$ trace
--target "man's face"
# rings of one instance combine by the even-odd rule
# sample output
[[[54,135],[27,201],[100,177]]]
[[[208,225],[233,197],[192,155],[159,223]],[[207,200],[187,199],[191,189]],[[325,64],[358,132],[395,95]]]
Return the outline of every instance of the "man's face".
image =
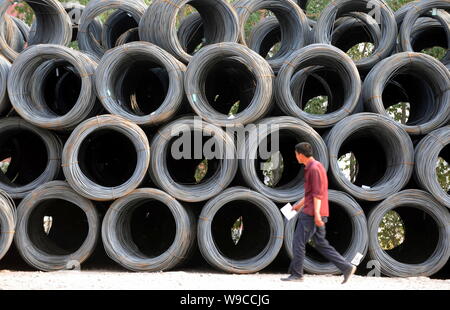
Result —
[[[295,155],[296,153],[296,157],[299,164],[305,164],[306,160],[306,158],[303,154],[299,153],[296,152]]]

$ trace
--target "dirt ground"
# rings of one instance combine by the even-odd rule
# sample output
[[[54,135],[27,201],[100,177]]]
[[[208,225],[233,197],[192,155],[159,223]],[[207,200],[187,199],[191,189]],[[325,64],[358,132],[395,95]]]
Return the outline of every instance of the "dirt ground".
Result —
[[[0,290],[7,290],[85,290],[107,290],[111,289],[122,290],[227,290],[313,290],[317,289],[324,290],[358,290],[362,289],[379,290],[450,290],[450,280],[432,280],[426,277],[410,278],[398,278],[354,276],[347,284],[341,286],[342,276],[327,276],[305,275],[305,282],[284,282],[279,280],[286,274],[276,273],[261,273],[249,275],[232,275],[220,273],[189,271],[176,271],[152,273],[136,273],[124,271],[93,271],[89,270],[81,271],[39,272],[34,271],[22,272],[4,270],[0,272]]]

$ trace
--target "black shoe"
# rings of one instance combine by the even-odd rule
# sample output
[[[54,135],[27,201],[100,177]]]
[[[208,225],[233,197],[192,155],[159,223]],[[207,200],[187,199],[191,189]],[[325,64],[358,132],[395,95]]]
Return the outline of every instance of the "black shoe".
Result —
[[[290,277],[285,278],[281,278],[282,281],[292,281],[301,282],[303,281],[303,277],[296,276],[292,275],[288,276]]]
[[[351,268],[344,273],[344,279],[342,283],[343,284],[345,284],[355,272],[356,272],[357,268],[356,266],[352,266]]]

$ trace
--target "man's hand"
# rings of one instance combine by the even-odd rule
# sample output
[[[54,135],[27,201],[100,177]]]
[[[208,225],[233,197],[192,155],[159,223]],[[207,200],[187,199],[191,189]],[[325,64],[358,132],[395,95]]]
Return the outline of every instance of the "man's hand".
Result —
[[[305,200],[303,199],[305,198],[302,199],[297,203],[294,205],[293,204],[292,210],[294,210],[298,212],[299,211],[303,208]]]
[[[298,212],[301,208],[302,208],[300,204],[295,204],[292,208],[292,210],[294,210]]]
[[[315,225],[319,227],[321,227],[325,226],[325,223],[322,221],[321,216],[315,216]]]

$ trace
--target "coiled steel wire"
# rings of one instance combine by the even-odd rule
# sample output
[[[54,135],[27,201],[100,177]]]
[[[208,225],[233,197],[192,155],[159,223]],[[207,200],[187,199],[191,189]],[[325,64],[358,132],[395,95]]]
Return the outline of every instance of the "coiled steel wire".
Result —
[[[408,10],[404,18],[400,29],[399,30],[399,43],[402,51],[413,51],[410,38],[416,22],[422,15],[431,10],[433,11],[431,15],[437,15],[437,9],[450,10],[450,5],[449,1],[445,0],[427,0],[425,1],[420,1],[416,3],[411,5],[412,9]],[[445,22],[447,25],[449,21],[445,17]],[[448,32],[446,36],[449,36]]]
[[[72,37],[71,41],[75,41],[77,40],[80,21],[82,13],[85,8],[85,6],[79,3],[75,2],[64,2],[62,4],[70,18],[72,22]],[[89,28],[89,30],[94,37],[95,37],[97,41],[101,41],[102,29],[102,24],[98,20],[94,20]]]
[[[17,219],[15,204],[11,197],[5,192],[0,190],[0,261],[5,256],[9,249],[13,241],[14,236],[15,232],[15,228]]]
[[[204,29],[205,45],[223,42],[238,42],[239,27],[237,14],[233,8],[227,1],[219,0],[173,0],[169,2],[162,0],[156,0],[151,3],[143,16],[139,25],[139,35],[141,40],[153,43],[164,49],[173,55],[179,60],[185,63],[190,63],[192,56],[185,51],[178,38],[176,26],[176,20],[179,10],[185,5],[190,5],[196,9],[202,18]]]
[[[79,27],[78,42],[81,50],[93,54],[100,58],[106,51],[109,47],[113,48],[116,42],[103,42],[108,44],[108,46],[102,45],[102,42],[98,42],[93,36],[90,31],[90,26],[97,16],[109,10],[119,10],[128,16],[128,13],[138,24],[147,7],[143,1],[139,0],[129,0],[125,1],[119,0],[91,0],[85,8],[81,17]],[[104,28],[102,33],[106,33]]]
[[[134,271],[162,271],[171,269],[178,266],[190,257],[196,241],[196,221],[190,210],[186,208],[175,199],[161,190],[149,188],[142,188],[134,191],[126,196],[115,201],[109,208],[104,218],[102,226],[102,237],[105,250],[109,257],[127,269]]]
[[[47,182],[54,180],[59,175],[61,162],[62,144],[59,138],[51,132],[39,128],[29,123],[18,117],[1,118],[0,125],[0,147],[1,161],[10,158],[10,162],[6,172],[0,172],[0,189],[6,191],[11,197],[16,199],[25,197],[29,193],[37,187]]]
[[[45,184],[36,189],[21,201],[17,209],[18,219],[16,229],[15,244],[22,258],[31,266],[44,271],[52,271],[70,269],[79,267],[93,252],[100,236],[100,219],[94,204],[90,201],[76,193],[65,181],[54,181]],[[45,231],[43,223],[45,216],[52,218],[52,224],[49,231]]]
[[[301,199],[304,194],[304,188],[303,169],[297,161],[295,157],[295,147],[297,143],[304,142],[308,142],[312,145],[314,156],[327,170],[329,165],[327,147],[319,134],[311,127],[300,119],[287,116],[282,117],[273,117],[262,120],[258,122],[249,130],[244,142],[238,146],[240,170],[244,180],[252,189],[261,193],[272,200],[278,202],[290,202]],[[263,182],[262,170],[263,161],[268,160],[261,151],[273,154],[279,151],[284,159],[284,174],[283,178],[277,186],[272,188],[268,186]],[[272,146],[268,149],[268,140],[271,141]],[[267,150],[261,150],[261,148],[267,146]]]
[[[415,23],[411,32],[411,36],[406,40],[410,41],[402,46],[408,45],[412,47],[411,51],[420,52],[425,49],[439,46],[448,50],[441,60],[444,64],[450,63],[450,52],[448,48],[450,40],[450,14],[443,10],[436,10],[436,12],[430,13],[428,18],[419,18]],[[402,45],[399,46],[400,51],[408,51],[406,50],[401,50]]]
[[[192,55],[196,52],[197,48],[201,46],[204,42],[204,35],[203,22],[201,17],[199,13],[194,12],[181,20],[177,33],[178,38],[179,42],[182,47],[188,54]]]
[[[437,174],[436,165],[440,156],[445,159],[449,160],[450,131],[450,126],[445,126],[430,133],[421,140],[416,147],[415,152],[415,158],[416,162],[415,167],[415,178],[421,187],[429,192],[443,205],[450,208],[450,193],[442,187]]]
[[[346,261],[350,262],[358,255],[361,261],[366,254],[368,249],[368,239],[367,220],[363,210],[359,204],[348,194],[333,190],[329,191],[330,216],[326,226],[327,231],[327,235],[331,244],[342,254]],[[340,272],[336,266],[330,262],[324,262],[311,251],[307,251],[304,263],[304,267],[305,271],[315,274],[339,274]],[[292,260],[293,254],[293,238],[296,227],[298,215],[285,223],[285,231],[284,246],[288,255]]]
[[[405,93],[406,99],[410,104],[410,117],[406,123],[399,125],[409,133],[415,135],[421,135],[426,134],[448,122],[450,117],[450,74],[443,64],[431,56],[421,53],[406,52],[397,54],[385,59],[376,65],[366,78],[363,85],[362,95],[366,108],[370,111],[388,116],[386,109],[391,105],[387,103],[390,97],[383,95],[389,85],[400,79],[400,85],[411,88]]]
[[[0,56],[0,115],[3,115],[11,109],[11,106],[7,91],[7,82],[9,73],[11,66],[10,62],[7,59],[2,56]]]
[[[28,43],[28,46],[39,44],[52,44],[67,45],[70,43],[72,32],[71,21],[60,1],[54,0],[33,0],[31,1],[20,1],[28,4],[34,12],[36,20],[35,32],[30,31]],[[7,44],[3,26],[0,28],[0,47],[3,55],[10,60],[13,60],[20,54]],[[0,16],[4,16],[12,3],[8,0],[0,0]],[[3,24],[4,20],[2,17],[1,21]]]
[[[276,205],[269,199],[258,193],[242,187],[233,187],[226,190],[206,203],[200,215],[197,233],[199,248],[203,256],[209,264],[218,269],[231,273],[245,274],[258,272],[268,266],[276,257],[282,247],[284,224],[281,214]],[[244,228],[237,244],[232,240],[231,228],[236,220],[241,216]]]
[[[288,57],[297,49],[304,47],[310,43],[310,29],[308,19],[301,8],[299,8],[294,1],[290,0],[237,0],[233,5],[239,17],[240,29],[240,37],[239,39],[242,44],[247,45],[245,34],[245,25],[251,14],[259,10],[265,9],[271,11],[275,16],[279,22],[281,35],[280,48],[272,57],[267,60],[275,72],[278,71]]]
[[[268,16],[260,21],[260,22],[253,27],[249,35],[248,44],[249,48],[255,51],[262,56],[266,58],[269,57],[276,57],[276,55],[269,55],[269,53],[274,46],[278,43],[281,43],[281,30],[279,22],[275,16]],[[308,43],[313,42],[313,28],[316,22],[308,18],[308,22],[310,27],[309,34],[309,38]]]
[[[372,113],[359,113],[348,117],[336,124],[324,137],[328,147],[330,160],[330,175],[336,186],[360,200],[371,201],[378,201],[393,195],[404,187],[410,179],[413,171],[414,161],[414,149],[411,139],[404,129],[395,121],[388,117]],[[344,173],[339,166],[339,159],[350,152],[354,154],[358,163],[357,174],[353,183]]]
[[[381,30],[381,37],[378,45],[374,49],[371,55],[355,62],[359,70],[365,72],[370,70],[377,63],[391,54],[395,47],[397,35],[397,26],[393,12],[383,0],[342,0],[338,1],[334,0],[322,12],[315,27],[315,42],[320,43],[331,44],[333,29],[336,20],[351,12],[358,12],[372,14],[375,12],[375,18],[379,18]]]
[[[10,16],[5,14],[2,20],[0,27],[3,28],[2,32],[5,36],[5,40],[8,46],[13,50],[19,53],[24,49],[26,41],[24,36],[19,26],[19,19]]]
[[[18,56],[11,68],[8,80],[8,92],[11,103],[19,115],[29,122],[38,126],[49,129],[68,130],[72,129],[85,119],[95,114],[98,110],[98,104],[96,104],[95,80],[94,75],[97,64],[92,58],[85,54],[75,50],[62,46],[56,45],[42,44],[29,48]],[[62,61],[74,68],[74,73],[81,82],[80,91],[78,98],[72,107],[65,113],[58,113],[48,105],[42,93],[46,79],[41,76],[36,76],[36,72],[42,73],[41,66],[53,60]]]
[[[196,53],[189,63],[185,77],[185,90],[189,101],[194,111],[206,121],[219,126],[227,126],[244,125],[255,121],[265,116],[271,108],[274,77],[273,71],[266,61],[260,55],[246,47],[236,43],[225,42],[206,46]],[[228,111],[236,101],[240,102],[239,113],[229,116]],[[228,109],[223,112],[217,109],[216,97],[221,102],[220,107],[228,105]]]
[[[383,274],[393,277],[407,277],[430,276],[440,270],[448,262],[450,255],[450,225],[450,215],[447,209],[439,204],[429,193],[419,190],[405,190],[389,197],[371,210],[368,216],[369,244],[369,254],[372,260],[377,261]],[[403,243],[391,250],[383,249],[379,242],[378,236],[384,217],[389,211],[396,211],[402,220],[404,229]]]
[[[321,128],[332,126],[353,112],[358,104],[361,88],[361,81],[358,70],[350,57],[339,49],[329,45],[323,44],[314,44],[297,51],[289,58],[280,70],[276,79],[275,96],[278,104],[282,111],[289,115],[297,117],[312,126]],[[303,111],[292,95],[291,88],[291,80],[296,71],[312,66],[319,66],[323,69],[330,70],[338,73],[342,84],[342,88],[345,89],[345,98],[339,103],[340,107],[325,114],[313,114]]]
[[[129,30],[138,28],[139,20],[135,20],[131,14],[121,10],[118,10],[111,14],[103,25],[102,34],[102,45],[107,50],[117,46],[117,41],[120,36]]]
[[[11,16],[10,16],[13,20],[18,29],[19,30],[24,42],[28,42],[29,40],[30,27],[23,21],[21,19]],[[18,52],[20,52],[19,50]]]
[[[151,142],[151,152],[149,174],[154,183],[167,193],[179,200],[190,202],[197,202],[209,199],[225,190],[236,175],[238,164],[236,160],[236,147],[232,136],[221,128],[215,125],[207,123],[197,118],[187,116],[174,121],[160,129]],[[210,161],[208,165],[208,172],[200,182],[195,182],[194,173],[199,163],[205,159]],[[214,154],[208,154],[204,150],[212,150],[214,145]],[[210,138],[203,143],[201,136]],[[181,152],[179,143],[182,143],[183,151]],[[186,150],[189,150],[187,155]]]
[[[121,117],[113,115],[102,115],[88,119],[75,128],[66,143],[63,150],[62,163],[64,174],[69,184],[81,195],[93,200],[103,201],[112,200],[126,195],[139,186],[147,173],[150,153],[147,137],[142,129],[135,124]]]
[[[96,82],[97,92],[104,106],[110,113],[119,115],[139,125],[156,125],[167,121],[176,114],[184,98],[184,74],[186,67],[174,57],[159,47],[147,42],[132,42],[108,51],[100,62],[96,72]],[[144,76],[142,70],[150,70],[151,77],[155,80],[149,85],[145,85],[147,96],[135,96],[142,87],[140,81]],[[134,80],[129,76],[133,76],[133,72],[141,72]],[[126,88],[131,78],[133,85],[127,87],[132,89],[127,92]],[[135,102],[131,99],[132,95],[137,97]],[[143,108],[133,107],[133,103]]]
[[[120,35],[115,44],[115,47],[123,45],[129,43],[139,41],[139,30],[136,26],[136,28],[132,28],[128,30],[121,35]]]
[[[366,43],[371,43],[375,46],[378,46],[382,35],[381,29],[375,19],[368,14],[357,12],[350,12],[344,17],[337,20],[335,24],[335,29],[333,30],[332,41],[332,45],[337,47],[343,51],[347,51],[357,44]]]

